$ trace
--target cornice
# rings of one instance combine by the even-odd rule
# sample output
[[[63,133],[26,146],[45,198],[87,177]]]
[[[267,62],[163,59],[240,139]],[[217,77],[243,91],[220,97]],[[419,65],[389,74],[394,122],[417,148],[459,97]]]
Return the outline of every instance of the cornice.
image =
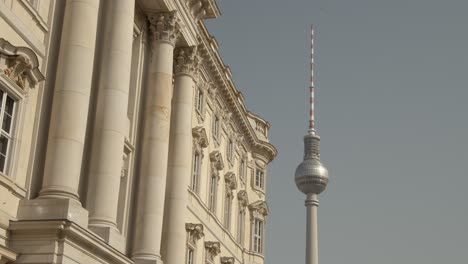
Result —
[[[200,34],[199,41],[201,45],[199,47],[201,56],[205,63],[204,64],[213,77],[215,82],[219,88],[220,92],[224,94],[223,98],[229,106],[229,108],[234,115],[233,119],[235,120],[240,129],[246,135],[246,141],[255,152],[264,156],[269,161],[273,160],[277,154],[277,150],[272,144],[268,142],[267,131],[265,131],[265,136],[263,140],[257,136],[257,128],[252,126],[249,120],[250,117],[258,121],[268,130],[270,126],[268,122],[256,115],[248,111],[244,103],[243,96],[236,88],[231,78],[232,74],[229,67],[225,66],[217,50],[217,43],[214,38],[210,35],[206,27],[203,23],[199,23],[200,27]]]

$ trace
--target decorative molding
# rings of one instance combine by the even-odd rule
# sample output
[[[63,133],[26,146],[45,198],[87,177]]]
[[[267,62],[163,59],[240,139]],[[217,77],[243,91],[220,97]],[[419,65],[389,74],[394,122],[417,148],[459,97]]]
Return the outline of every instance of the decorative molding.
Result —
[[[186,226],[186,230],[189,234],[190,241],[189,242],[194,244],[204,236],[204,228],[202,224],[186,223],[185,228]]]
[[[234,264],[235,262],[235,261],[234,257],[221,257],[220,261],[221,263],[222,264]]]
[[[205,128],[201,126],[196,127],[192,128],[192,133],[194,144],[199,146],[202,148],[207,148],[209,144],[209,142],[207,134]]]
[[[220,177],[218,172],[224,168],[224,164],[223,160],[222,155],[219,151],[214,151],[210,153],[211,176],[212,175],[214,175],[218,177],[218,180]]]
[[[39,69],[39,63],[36,54],[31,49],[24,47],[16,47],[9,42],[2,38],[0,38],[0,67],[5,75],[24,91],[26,87],[26,80],[28,81],[29,87],[33,87],[41,81],[46,79]]]
[[[151,41],[164,41],[168,42],[173,45],[174,45],[180,33],[179,28],[177,22],[176,11],[172,11],[170,12],[165,12],[150,14],[147,15],[149,23],[149,29],[151,33]]]
[[[244,207],[248,206],[249,203],[247,191],[243,190],[242,190],[237,193],[237,195],[238,199],[241,206]]]
[[[200,59],[197,53],[197,49],[196,45],[191,47],[181,48],[176,48],[174,52],[174,71],[175,75],[182,74],[190,75],[192,78],[198,71]]]
[[[266,201],[260,200],[253,203],[248,206],[250,211],[253,213],[255,213],[265,217],[269,214],[269,210]]]
[[[237,182],[235,174],[233,172],[229,172],[225,174],[224,179],[225,177],[226,187],[228,188],[232,191],[232,190],[237,189]]]
[[[220,12],[215,0],[186,0],[187,7],[190,9],[190,12],[195,21],[197,21],[201,19],[214,18],[220,16]]]
[[[249,150],[253,153],[257,153],[266,157],[268,162],[274,159],[277,153],[276,148],[268,142],[267,133],[263,134],[257,131],[256,123],[250,122],[256,119],[260,120],[265,124],[265,128],[269,127],[268,123],[259,117],[249,112],[244,104],[242,96],[236,88],[230,77],[230,72],[224,64],[217,50],[217,45],[216,41],[209,33],[205,25],[200,23],[200,54],[202,55],[204,62],[203,64],[207,71],[212,77],[217,93],[222,94],[222,98],[227,103],[229,111],[233,114],[236,124],[243,135],[245,135],[245,141],[249,146]],[[213,96],[214,94],[210,97],[221,97],[221,96]]]
[[[206,242],[205,243],[205,247],[207,254],[207,258],[211,260],[215,260],[214,259],[217,255],[221,253],[221,251],[220,242],[216,242],[208,241]]]

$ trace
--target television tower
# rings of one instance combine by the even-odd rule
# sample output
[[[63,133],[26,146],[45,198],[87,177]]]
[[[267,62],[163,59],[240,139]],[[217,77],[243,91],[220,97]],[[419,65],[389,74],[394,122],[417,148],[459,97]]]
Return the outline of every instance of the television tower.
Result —
[[[324,165],[320,162],[319,145],[320,138],[315,129],[314,102],[314,28],[311,24],[311,34],[310,79],[310,116],[308,133],[304,137],[304,159],[297,168],[295,174],[295,181],[298,189],[306,195],[305,205],[307,209],[306,251],[306,264],[318,264],[317,209],[319,204],[318,199],[318,195],[325,190],[328,182],[328,171]]]

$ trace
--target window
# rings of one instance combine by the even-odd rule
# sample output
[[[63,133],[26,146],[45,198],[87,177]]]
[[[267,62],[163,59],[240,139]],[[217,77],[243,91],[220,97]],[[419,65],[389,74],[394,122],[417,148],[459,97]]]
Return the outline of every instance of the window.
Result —
[[[14,117],[15,106],[15,102],[13,98],[8,95],[3,91],[0,90],[0,100],[1,98],[0,107],[0,121],[1,125],[0,142],[0,172],[4,173],[8,170],[9,154],[12,142],[12,136]]]
[[[188,247],[186,255],[186,264],[194,264],[194,249],[190,247]]]
[[[229,140],[227,151],[227,154],[228,160],[233,161],[233,155],[234,151],[233,142],[232,140]]]
[[[260,253],[261,255],[263,251],[262,246],[263,248],[263,221],[257,218],[256,217],[254,221],[253,234],[253,251],[256,253]]]
[[[217,184],[217,176],[215,175],[213,175],[210,179],[209,199],[209,203],[208,206],[210,211],[214,213],[216,212],[216,202]]]
[[[197,113],[202,113],[203,109],[204,94],[200,88],[198,88],[196,92],[195,105],[195,109],[199,112]]]
[[[239,169],[239,177],[243,182],[245,179],[245,172],[246,166],[245,166],[246,164],[244,159],[243,158],[240,162]]]
[[[238,222],[237,233],[237,239],[239,243],[243,244],[244,237],[245,221],[245,208],[243,208],[240,204],[239,206],[238,217],[237,224]]]
[[[200,153],[196,152],[193,157],[192,174],[191,184],[190,186],[191,190],[197,193],[199,192],[199,181],[201,158]]]
[[[227,190],[226,193],[225,197],[224,212],[224,224],[225,228],[229,230],[230,228],[231,218],[232,200],[232,196],[230,190]]]
[[[216,116],[214,117],[213,126],[213,136],[217,139],[219,138],[220,128],[220,120],[218,116]]]
[[[255,186],[260,188],[263,189],[264,187],[264,174],[263,170],[259,169],[257,169],[256,172],[255,182]]]

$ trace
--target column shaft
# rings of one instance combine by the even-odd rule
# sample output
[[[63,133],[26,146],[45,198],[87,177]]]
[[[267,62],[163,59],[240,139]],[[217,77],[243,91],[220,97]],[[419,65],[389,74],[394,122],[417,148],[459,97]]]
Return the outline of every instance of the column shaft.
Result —
[[[186,244],[186,220],[185,215],[188,202],[188,194],[187,190],[189,185],[191,173],[192,149],[192,109],[194,88],[193,75],[196,68],[197,60],[195,48],[186,48],[177,50],[175,56],[175,78],[174,93],[172,103],[172,109],[168,171],[167,187],[163,236],[164,240],[163,250],[164,262],[167,264],[173,264],[184,263],[185,259],[185,255],[180,252],[185,252]]]
[[[93,68],[96,35],[98,14],[99,0],[69,0],[66,4],[57,72],[50,127],[45,169],[42,189],[40,193],[40,198],[70,198],[78,201],[78,189],[80,178],[87,121]]]
[[[121,174],[123,159],[123,152],[125,141],[128,131],[128,120],[127,113],[132,51],[134,15],[135,0],[118,1],[105,0],[104,21],[103,29],[104,36],[102,46],[102,58],[100,64],[99,89],[92,150],[88,189],[87,207],[90,214],[89,227],[109,243],[111,232],[118,233],[116,222]]]
[[[148,75],[148,79],[145,97],[146,101],[144,111],[144,131],[142,147],[142,155],[138,199],[135,240],[133,255],[134,263],[160,263],[161,259],[160,255],[166,181],[168,155],[172,89],[173,53],[176,32],[175,27],[175,13],[159,14],[149,17],[153,39],[152,44],[152,55]]]
[[[317,216],[318,200],[316,194],[309,194],[305,203],[307,208],[307,219],[306,242],[306,259],[305,264],[318,264],[318,229]]]

